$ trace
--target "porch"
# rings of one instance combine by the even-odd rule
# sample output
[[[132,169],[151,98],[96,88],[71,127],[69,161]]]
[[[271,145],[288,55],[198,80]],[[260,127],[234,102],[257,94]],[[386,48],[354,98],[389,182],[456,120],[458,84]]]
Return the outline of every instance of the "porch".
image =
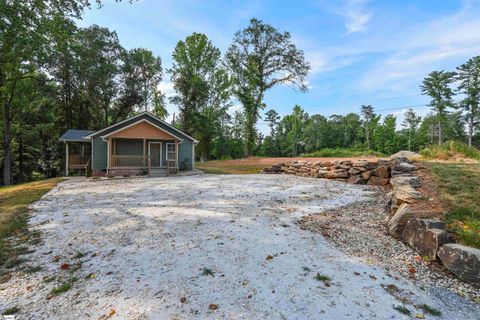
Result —
[[[91,144],[89,140],[83,137],[91,133],[94,131],[84,130],[69,130],[60,137],[59,141],[64,142],[65,146],[65,175],[68,176],[71,171],[77,171],[82,172],[86,175],[89,175],[90,170],[91,158]]]
[[[158,173],[160,169],[164,169],[165,174],[177,173],[178,169],[178,140],[173,140],[142,138],[119,138],[109,137],[107,140],[108,147],[107,172],[108,175],[122,175],[145,174],[151,175]]]

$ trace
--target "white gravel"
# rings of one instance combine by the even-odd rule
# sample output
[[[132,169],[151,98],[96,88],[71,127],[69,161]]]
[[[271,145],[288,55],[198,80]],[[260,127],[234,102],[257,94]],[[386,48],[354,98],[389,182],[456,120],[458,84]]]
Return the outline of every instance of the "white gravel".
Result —
[[[0,285],[0,311],[16,306],[20,309],[17,319],[96,319],[109,316],[113,319],[266,319],[397,319],[408,318],[392,307],[404,305],[414,316],[425,312],[414,306],[425,303],[441,311],[444,319],[478,319],[480,314],[475,305],[460,297],[438,294],[437,288],[425,289],[408,280],[396,279],[362,259],[347,256],[328,243],[320,234],[300,229],[295,222],[302,216],[365,201],[377,193],[367,187],[350,185],[338,182],[283,175],[205,175],[180,177],[95,181],[68,181],[61,184],[35,204],[31,225],[42,233],[43,243],[27,256],[29,265],[42,267],[41,271],[29,274],[17,271],[9,281]],[[71,289],[58,296],[50,297],[50,291],[72,276],[78,278]],[[314,278],[317,273],[331,279],[325,283]],[[214,275],[202,275],[204,268],[210,269]],[[60,270],[63,263],[70,264],[70,270]],[[208,309],[211,304],[218,306],[216,310]],[[426,319],[439,319],[426,314]]]

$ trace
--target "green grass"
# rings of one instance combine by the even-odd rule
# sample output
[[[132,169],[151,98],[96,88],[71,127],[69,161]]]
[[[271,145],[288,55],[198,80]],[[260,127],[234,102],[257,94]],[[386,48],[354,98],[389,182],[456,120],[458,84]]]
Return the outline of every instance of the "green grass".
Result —
[[[455,157],[460,157],[473,159],[480,160],[480,151],[474,147],[470,147],[466,144],[461,142],[453,141],[448,141],[440,145],[433,145],[426,148],[420,151],[420,153],[424,159],[433,159],[448,160]]]
[[[437,184],[440,191],[440,198],[446,205],[448,210],[445,217],[445,220],[449,228],[456,236],[459,242],[473,247],[480,248],[480,164],[437,163],[433,162],[425,162],[425,164],[430,170]]]
[[[27,230],[28,211],[29,212],[28,206],[42,197],[46,193],[52,189],[57,183],[63,180],[63,178],[55,178],[5,187],[0,187],[0,270],[10,259],[17,260],[16,255],[20,252],[16,252],[15,248],[8,242],[5,239],[12,236],[19,235]]]
[[[2,312],[2,315],[13,315],[19,312],[21,310],[17,307],[16,306],[9,308]]]
[[[378,157],[385,156],[384,154],[371,150],[365,150],[350,148],[326,148],[314,152],[302,155],[302,157],[351,157],[372,156],[376,156]]]
[[[423,310],[426,314],[428,314],[432,315],[436,317],[440,317],[442,315],[441,311],[438,310],[434,308],[427,305],[427,304],[423,304],[418,307]]]
[[[403,314],[409,316],[411,315],[411,311],[407,308],[403,306],[393,306],[394,309]]]
[[[325,275],[321,275],[320,273],[317,273],[315,277],[316,280],[326,283],[330,282],[331,278]]]
[[[203,268],[202,271],[202,275],[205,276],[214,276],[215,272],[211,269],[207,268]]]
[[[74,283],[78,280],[76,277],[72,277],[65,282],[63,283],[59,286],[51,290],[50,294],[54,296],[57,296],[71,289]]]

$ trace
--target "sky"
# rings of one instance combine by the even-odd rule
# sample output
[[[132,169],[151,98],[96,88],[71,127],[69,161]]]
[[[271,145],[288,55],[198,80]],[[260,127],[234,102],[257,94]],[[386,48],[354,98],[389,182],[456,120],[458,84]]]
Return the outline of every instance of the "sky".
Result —
[[[116,31],[122,45],[128,49],[139,47],[147,48],[161,57],[164,70],[171,67],[171,55],[178,41],[195,32],[204,33],[224,53],[229,46],[235,33],[247,26],[251,18],[257,18],[281,31],[288,31],[297,47],[305,52],[306,59],[311,63],[311,70],[308,80],[310,91],[302,93],[286,86],[278,86],[267,92],[265,98],[267,109],[274,109],[281,115],[289,114],[296,103],[310,114],[330,115],[357,112],[362,104],[372,104],[379,115],[395,114],[398,118],[397,126],[402,120],[402,115],[410,106],[422,116],[429,112],[428,97],[421,95],[420,85],[424,77],[434,70],[453,70],[468,59],[480,54],[480,0],[386,0],[370,1],[366,0],[270,1],[225,1],[145,0],[116,2],[112,0],[104,0],[101,9],[94,7],[86,11],[79,25],[83,27],[96,24]],[[175,92],[166,72],[159,88],[170,98]],[[261,132],[267,133],[267,125],[260,119],[258,127]],[[169,103],[170,120],[176,108]],[[237,101],[230,111],[241,108]]]

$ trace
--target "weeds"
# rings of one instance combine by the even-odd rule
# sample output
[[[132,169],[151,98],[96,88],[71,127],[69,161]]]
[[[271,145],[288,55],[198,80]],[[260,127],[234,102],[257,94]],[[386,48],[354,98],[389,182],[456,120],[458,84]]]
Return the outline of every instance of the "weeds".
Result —
[[[203,276],[214,276],[215,272],[211,269],[207,268],[203,268],[202,273]]]
[[[393,306],[394,309],[403,314],[406,315],[410,316],[411,315],[411,311],[407,308],[403,306]]]
[[[426,313],[434,316],[439,317],[442,315],[441,311],[438,310],[427,305],[428,304],[423,304],[419,306],[417,306],[421,309]]]
[[[54,296],[57,296],[71,289],[73,285],[78,279],[79,278],[73,277],[64,282],[59,286],[51,290],[50,294]]]

